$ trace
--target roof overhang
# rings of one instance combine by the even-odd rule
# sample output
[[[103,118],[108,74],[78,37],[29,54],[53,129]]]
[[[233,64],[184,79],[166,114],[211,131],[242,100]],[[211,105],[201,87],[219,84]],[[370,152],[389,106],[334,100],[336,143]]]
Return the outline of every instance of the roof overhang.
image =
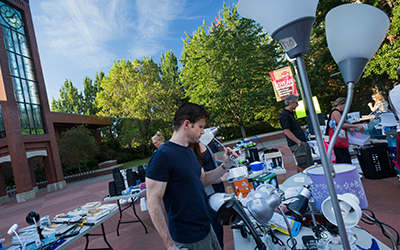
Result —
[[[103,117],[84,115],[73,114],[57,112],[50,112],[51,116],[54,126],[61,127],[72,127],[72,126],[84,124],[88,126],[88,128],[94,129],[97,128],[111,125],[112,123],[112,119],[108,117]]]

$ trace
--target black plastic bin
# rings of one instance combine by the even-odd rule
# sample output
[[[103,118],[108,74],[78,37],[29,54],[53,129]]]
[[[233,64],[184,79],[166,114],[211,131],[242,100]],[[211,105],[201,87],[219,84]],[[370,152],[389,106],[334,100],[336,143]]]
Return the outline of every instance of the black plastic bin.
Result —
[[[393,177],[397,175],[395,170],[395,166],[390,155],[390,151],[387,143],[375,143],[377,144],[366,145],[361,148],[355,149],[356,154],[364,175],[368,179],[379,179]]]

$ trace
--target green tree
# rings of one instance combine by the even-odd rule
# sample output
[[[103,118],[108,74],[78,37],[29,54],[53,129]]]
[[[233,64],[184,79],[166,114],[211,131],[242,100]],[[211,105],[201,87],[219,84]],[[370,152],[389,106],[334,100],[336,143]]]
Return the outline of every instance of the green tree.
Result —
[[[95,156],[98,151],[98,147],[93,136],[91,131],[83,125],[80,125],[67,130],[61,134],[61,138],[58,142],[58,147],[61,161],[65,163],[72,164],[78,163],[77,164],[80,172],[82,167],[86,167],[86,164]]]
[[[123,121],[125,130],[119,133],[118,136],[125,135],[124,139],[119,141],[126,146],[133,147],[138,147],[142,145],[146,145],[150,153],[150,138],[160,125],[171,122],[173,115],[170,110],[175,111],[180,99],[179,88],[179,84],[176,77],[177,73],[176,59],[170,51],[162,61],[164,72],[164,78],[161,77],[162,70],[151,58],[147,59],[130,61],[121,60],[114,63],[112,68],[107,75],[101,82],[101,90],[96,97],[97,105],[102,108],[98,114],[118,118],[126,118],[133,119],[129,122]],[[126,142],[129,138],[130,142]]]
[[[186,95],[191,101],[205,106],[212,112],[212,121],[217,124],[235,124],[240,126],[243,137],[246,137],[245,125],[254,119],[257,114],[262,114],[263,110],[276,104],[275,98],[270,78],[269,72],[281,66],[282,58],[279,53],[280,47],[263,30],[261,26],[252,20],[238,17],[236,5],[228,8],[225,3],[222,12],[223,18],[219,17],[215,23],[209,28],[204,24],[194,32],[192,36],[188,35],[184,41],[184,47],[181,59],[182,65],[181,74]]]
[[[66,79],[64,83],[59,92],[60,94],[60,98],[56,101],[53,97],[52,99],[52,105],[51,110],[55,112],[61,112],[75,114],[82,114],[82,99],[83,99],[82,95],[70,80]]]
[[[388,81],[389,88],[391,89],[395,81],[393,80],[397,80],[396,70],[400,65],[400,43],[399,39],[400,33],[400,1],[399,0],[395,1],[388,1],[387,6],[393,6],[392,12],[387,13],[391,19],[391,23],[387,34],[380,48],[367,66],[365,70],[364,76],[367,77],[375,75],[379,75],[387,77],[388,79],[392,79],[392,81]]]
[[[157,96],[157,102],[158,106],[156,124],[154,124],[154,129],[153,134],[157,131],[161,131],[164,136],[168,137],[172,135],[173,129],[171,125],[173,120],[173,116],[177,109],[185,100],[184,98],[185,94],[182,87],[182,84],[179,78],[179,72],[178,61],[176,57],[172,51],[166,51],[165,54],[161,54],[160,72],[161,76],[161,88]]]
[[[142,62],[136,59],[133,62],[122,60],[114,62],[112,69],[109,71],[108,76],[101,81],[101,86],[102,90],[97,94],[97,103],[102,109],[98,114],[115,117],[123,117],[145,119],[152,119],[155,114],[154,105],[153,98],[156,98],[157,89],[160,87],[160,81],[159,68],[150,57],[150,59],[145,58]]]
[[[160,113],[165,116],[160,118],[165,121],[168,122],[172,121],[173,115],[178,107],[183,103],[184,95],[182,84],[179,78],[179,72],[178,61],[176,57],[172,51],[166,51],[166,53],[161,55],[161,61],[160,66],[162,95],[157,98],[164,110]]]
[[[100,84],[101,80],[106,76],[104,74],[101,70],[100,73],[96,73],[94,84],[92,81],[89,77],[85,76],[84,83],[83,81],[84,86],[84,90],[82,96],[83,96],[82,107],[83,114],[88,115],[96,115],[99,110],[98,109],[95,103],[96,96],[97,94],[100,90]]]
[[[52,98],[51,110],[55,112],[60,112],[76,114],[89,115],[97,115],[98,109],[95,104],[95,98],[100,89],[100,81],[104,78],[104,74],[101,70],[100,73],[96,73],[96,77],[94,82],[86,75],[83,81],[84,91],[80,93],[77,88],[73,84],[70,79],[65,81],[59,92],[61,97],[57,100]]]

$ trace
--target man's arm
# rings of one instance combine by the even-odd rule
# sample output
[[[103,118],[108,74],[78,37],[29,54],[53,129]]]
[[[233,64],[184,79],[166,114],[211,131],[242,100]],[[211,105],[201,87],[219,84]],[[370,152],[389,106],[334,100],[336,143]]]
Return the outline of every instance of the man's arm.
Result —
[[[285,129],[283,130],[285,135],[290,139],[293,141],[299,146],[301,145],[301,141],[289,130],[291,129]]]
[[[202,167],[201,180],[202,182],[205,187],[215,183],[218,179],[226,173],[226,171],[221,165],[219,166],[213,170],[205,172]],[[238,156],[232,150],[228,149],[224,149],[225,151],[223,158],[224,163],[223,164],[225,168],[230,168],[233,166],[230,164],[229,153],[228,155],[228,150],[230,150],[230,152],[236,156]]]
[[[220,164],[220,166],[219,166],[213,170],[205,172],[203,168],[200,170],[202,171],[201,176],[201,180],[204,186],[205,187],[206,187],[213,184],[221,177],[226,173],[226,170],[223,169]],[[228,166],[227,168],[229,168]]]
[[[167,184],[167,182],[162,182],[146,178],[146,193],[148,209],[152,222],[162,239],[166,248],[169,250],[177,250],[178,248],[174,243],[169,232],[167,225],[162,199],[164,195]]]

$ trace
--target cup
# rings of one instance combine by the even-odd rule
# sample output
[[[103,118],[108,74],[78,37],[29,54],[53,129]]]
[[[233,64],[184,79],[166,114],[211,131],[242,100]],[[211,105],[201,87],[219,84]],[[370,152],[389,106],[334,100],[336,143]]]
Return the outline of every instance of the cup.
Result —
[[[262,171],[264,170],[264,164],[262,162],[258,161],[253,161],[255,162],[250,163],[250,166],[253,172]]]

